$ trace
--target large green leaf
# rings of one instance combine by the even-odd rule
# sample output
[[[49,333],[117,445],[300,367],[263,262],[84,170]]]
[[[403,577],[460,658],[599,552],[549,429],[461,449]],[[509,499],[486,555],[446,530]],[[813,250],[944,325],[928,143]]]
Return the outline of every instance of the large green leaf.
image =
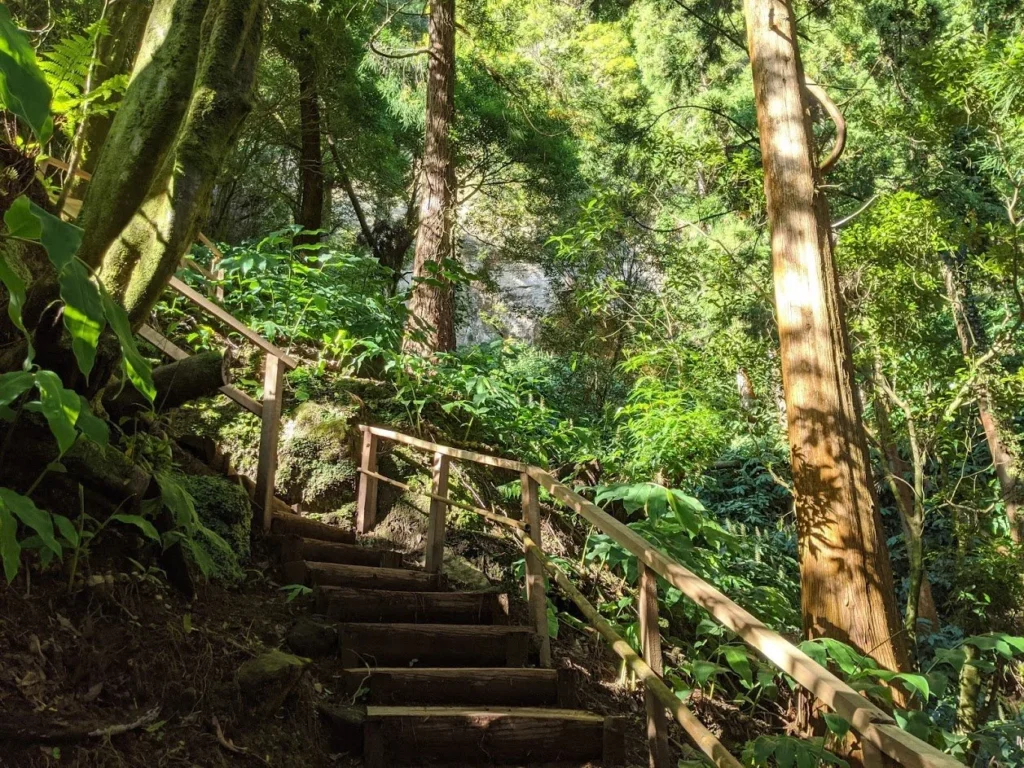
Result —
[[[160,535],[152,523],[145,518],[137,515],[121,514],[113,514],[111,519],[122,523],[135,526],[147,537],[156,542],[160,542]]]
[[[20,565],[21,548],[16,537],[17,523],[15,519],[6,507],[0,503],[0,558],[2,562],[6,579],[10,583],[17,575]]]
[[[109,442],[109,428],[106,421],[93,414],[88,402],[84,397],[80,397],[81,405],[78,418],[76,422],[76,426],[87,438],[100,445],[107,445]]]
[[[45,143],[51,137],[53,125],[50,113],[52,95],[28,39],[13,23],[8,9],[0,3],[0,106],[21,118],[30,126],[40,143]]]
[[[63,316],[64,324],[72,338],[72,346],[79,368],[87,377],[94,366],[98,341],[106,322],[98,289],[90,277],[84,264],[76,259],[71,259],[60,273],[60,295],[64,302]]]
[[[18,205],[17,210],[12,206],[5,218],[12,236],[39,241],[46,251],[50,260],[59,271],[63,270],[74,257],[81,243],[82,233],[81,229],[56,217],[38,206],[23,195],[15,201]]]
[[[8,315],[13,323],[23,334],[28,344],[28,359],[31,360],[34,355],[34,351],[31,341],[31,337],[23,321],[22,312],[27,296],[25,283],[21,276],[8,264],[4,256],[0,253],[0,279],[9,292]],[[4,218],[10,232],[12,228],[9,220],[12,216],[12,212],[19,206],[19,201],[24,200],[27,206],[27,198],[19,197],[14,202]],[[14,213],[13,218],[17,219],[18,214]]]
[[[25,392],[32,388],[35,383],[35,378],[32,373],[25,371],[14,371],[0,375],[0,406],[6,406],[12,403]]]
[[[36,372],[36,380],[40,393],[41,410],[57,440],[59,449],[63,453],[70,449],[78,435],[75,426],[82,408],[82,401],[78,393],[63,387],[61,380],[54,372],[46,370]]]
[[[46,547],[59,556],[63,553],[61,546],[54,536],[53,520],[49,513],[38,508],[32,500],[7,488],[0,488],[0,505],[11,512],[25,525],[34,530]]]
[[[155,400],[156,392],[152,377],[151,366],[138,350],[127,314],[124,309],[112,299],[106,291],[101,291],[101,299],[106,318],[118,339],[122,349],[123,367],[126,376],[140,393],[144,395],[151,403]]]

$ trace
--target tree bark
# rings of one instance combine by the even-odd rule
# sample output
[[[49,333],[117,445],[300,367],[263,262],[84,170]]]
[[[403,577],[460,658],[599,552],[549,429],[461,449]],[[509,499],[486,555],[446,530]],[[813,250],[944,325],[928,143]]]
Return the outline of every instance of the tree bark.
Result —
[[[85,229],[78,256],[94,269],[99,268],[107,251],[150,196],[172,150],[176,136],[190,102],[201,42],[203,22],[211,0],[155,0],[142,41],[128,89],[97,159],[95,173],[88,186],[79,223]]]
[[[1011,538],[1017,544],[1024,542],[1024,519],[1020,515],[1022,496],[1019,480],[1021,472],[1019,460],[1006,437],[1005,427],[995,409],[984,369],[977,372],[973,388],[981,423],[990,452],[1001,495],[1004,502]],[[950,302],[955,326],[964,357],[969,366],[977,365],[979,356],[988,351],[988,340],[977,310],[962,254],[956,259],[949,254],[941,254],[941,265],[947,296]]]
[[[430,5],[429,34],[429,70],[427,90],[426,130],[423,166],[423,185],[413,273],[413,286],[403,348],[407,352],[423,355],[453,350],[455,346],[454,311],[454,287],[444,275],[444,263],[455,255],[453,236],[456,202],[456,178],[450,133],[454,116],[454,92],[456,72],[455,51],[455,0],[438,0]]]
[[[112,295],[123,303],[134,326],[144,321],[195,238],[209,208],[212,191],[221,164],[250,108],[261,38],[263,0],[212,0],[202,25],[202,48],[187,99],[187,110],[171,145],[133,217],[107,246],[102,255],[101,279]],[[115,131],[122,117],[132,118],[124,107],[115,121]],[[106,163],[111,141],[99,163]]]
[[[887,467],[886,477],[897,506],[908,554],[909,570],[908,598],[905,613],[905,625],[912,634],[919,631],[919,619],[925,619],[929,624],[926,634],[939,630],[939,621],[929,578],[924,563],[923,531],[924,519],[923,495],[924,475],[923,459],[916,457],[912,468],[900,455],[895,439],[888,406],[885,400],[885,393],[875,388],[874,406],[878,433],[878,438]],[[912,489],[905,479],[911,473],[914,479]],[[881,376],[880,372],[876,371],[876,377]]]
[[[195,355],[157,367],[152,372],[157,395],[152,406],[158,411],[171,409],[205,396],[215,395],[222,386],[228,383],[227,368],[229,361],[220,350]],[[120,418],[151,410],[151,406],[147,399],[132,386],[117,382],[107,389],[110,394],[104,397],[104,407],[113,417]]]
[[[300,31],[300,37],[294,61],[299,80],[300,146],[300,203],[297,223],[305,230],[314,231],[323,229],[325,194],[324,168],[321,142],[321,118],[318,91],[316,65],[308,39],[309,29]],[[294,239],[297,244],[306,244],[320,242],[320,235],[301,234]]]
[[[828,636],[850,644],[890,670],[905,669],[909,659],[898,619],[889,557],[870,474],[869,455],[853,381],[850,349],[840,302],[826,199],[818,191],[810,118],[791,5],[787,0],[744,0],[772,246],[776,306],[798,526],[804,630],[808,637]]]
[[[115,76],[131,72],[136,56],[140,49],[152,5],[151,0],[120,0],[114,3],[109,13],[110,35],[100,41],[99,60],[94,79],[94,87],[98,87]],[[115,114],[92,115],[88,117],[84,135],[86,149],[81,166],[83,170],[91,174],[95,173],[100,151],[110,132]],[[121,100],[118,96],[108,103],[115,103]]]

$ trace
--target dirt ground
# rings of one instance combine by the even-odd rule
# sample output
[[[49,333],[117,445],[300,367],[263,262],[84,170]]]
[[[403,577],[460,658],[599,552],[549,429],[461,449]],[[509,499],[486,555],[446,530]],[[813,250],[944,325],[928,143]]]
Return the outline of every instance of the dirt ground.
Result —
[[[88,578],[69,592],[66,575],[58,569],[0,586],[0,767],[74,766],[84,768],[161,768],[175,766],[357,766],[357,745],[333,742],[318,714],[319,704],[350,705],[335,690],[336,660],[312,663],[299,685],[274,716],[259,720],[241,699],[234,677],[239,665],[265,651],[281,647],[291,623],[311,610],[312,598],[305,596],[288,603],[285,593],[263,575],[267,564],[259,562],[241,587],[199,585],[196,597],[189,602],[166,583],[161,571],[124,559],[92,564]],[[629,765],[646,766],[642,699],[616,683],[617,668],[598,636],[565,627],[553,647],[557,665],[574,667],[581,672],[580,706],[599,713],[628,716]],[[514,551],[492,537],[469,536],[451,544],[470,560],[488,559],[485,571],[509,573]]]

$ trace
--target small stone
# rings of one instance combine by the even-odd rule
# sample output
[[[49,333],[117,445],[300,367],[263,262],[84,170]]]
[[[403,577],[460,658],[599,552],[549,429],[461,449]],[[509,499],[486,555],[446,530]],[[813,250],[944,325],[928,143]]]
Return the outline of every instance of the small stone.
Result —
[[[322,623],[310,618],[301,618],[290,629],[286,637],[286,643],[291,650],[303,656],[311,657],[328,655],[336,651],[338,646],[338,633],[334,626]]]
[[[262,717],[269,717],[279,709],[303,676],[308,660],[277,650],[263,654],[243,663],[236,672],[236,682],[244,700]]]

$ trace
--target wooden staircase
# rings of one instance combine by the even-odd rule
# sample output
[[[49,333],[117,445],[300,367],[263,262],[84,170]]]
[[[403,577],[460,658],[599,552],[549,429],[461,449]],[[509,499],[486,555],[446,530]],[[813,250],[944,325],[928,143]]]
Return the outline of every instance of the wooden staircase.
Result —
[[[302,583],[314,588],[317,612],[336,627],[344,697],[366,707],[357,718],[326,718],[348,743],[361,743],[367,768],[440,764],[473,765],[623,764],[625,759],[624,727],[621,718],[599,716],[574,708],[575,683],[569,670],[537,668],[539,642],[534,628],[510,624],[508,596],[494,593],[445,591],[442,576],[405,565],[401,553],[358,546],[352,533],[296,516],[275,515],[270,528],[279,549],[283,579],[288,583]]]

